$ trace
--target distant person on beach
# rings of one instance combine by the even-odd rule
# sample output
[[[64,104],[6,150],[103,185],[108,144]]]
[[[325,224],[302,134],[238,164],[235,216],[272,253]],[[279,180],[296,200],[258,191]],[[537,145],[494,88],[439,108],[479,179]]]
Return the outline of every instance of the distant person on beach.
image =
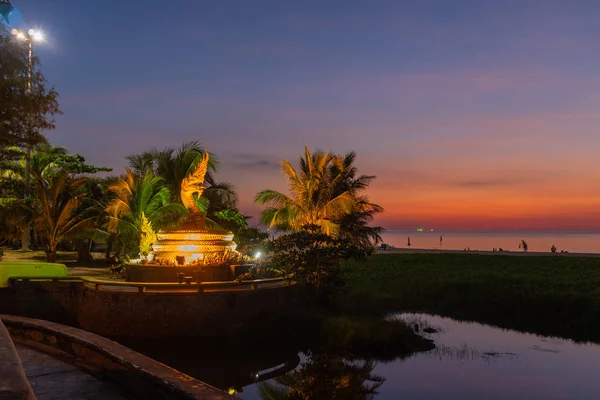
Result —
[[[527,252],[528,250],[528,246],[527,244],[523,239],[520,245],[519,243],[519,249],[521,249],[522,248],[524,252]]]
[[[440,234],[440,249],[442,246],[443,242],[443,238]]]
[[[554,246],[556,245],[552,245],[551,250],[552,253],[555,253],[557,250],[558,249]]]
[[[411,245],[410,237],[408,237],[408,241],[407,246],[410,247]]]

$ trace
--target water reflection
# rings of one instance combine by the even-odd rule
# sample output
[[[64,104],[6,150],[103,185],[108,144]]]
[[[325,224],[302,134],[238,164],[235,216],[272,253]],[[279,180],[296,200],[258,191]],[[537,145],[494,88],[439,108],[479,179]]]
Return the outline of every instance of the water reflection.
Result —
[[[270,400],[339,399],[359,400],[372,398],[378,393],[377,389],[383,384],[386,378],[374,374],[375,363],[371,361],[354,361],[334,356],[323,354],[315,354],[308,352],[305,359],[297,370],[276,378],[270,382],[259,383],[259,393],[262,400]]]
[[[279,399],[337,399],[360,400],[373,398],[377,400],[406,399],[488,399],[492,400],[519,399],[565,399],[596,400],[600,391],[600,382],[597,378],[597,367],[600,356],[600,346],[593,344],[581,344],[558,338],[548,338],[501,329],[485,325],[423,314],[404,314],[393,315],[390,319],[402,319],[424,336],[433,340],[436,346],[433,350],[411,354],[397,354],[389,348],[379,356],[370,358],[349,354],[341,356],[325,348],[310,345],[300,346],[288,336],[265,335],[264,343],[247,343],[240,339],[241,347],[234,351],[225,351],[221,345],[199,340],[147,343],[131,343],[130,347],[214,386],[237,391],[242,399],[250,400]]]
[[[220,343],[207,344],[204,340],[192,339],[179,339],[175,341],[149,340],[129,342],[121,340],[123,344],[145,355],[218,388],[235,392],[242,392],[244,387],[259,383],[285,374],[296,369],[300,365],[299,348],[291,346],[273,344],[269,346],[253,346],[231,349]]]
[[[353,397],[349,393],[347,399],[362,399],[374,396],[376,400],[406,399],[449,400],[481,399],[500,400],[517,399],[562,400],[567,399],[596,400],[600,391],[600,382],[597,378],[597,361],[600,357],[600,346],[593,344],[581,344],[558,338],[548,338],[501,329],[485,325],[423,314],[404,314],[396,314],[391,318],[404,320],[426,337],[435,340],[436,348],[430,351],[417,353],[407,357],[398,357],[394,361],[362,360],[372,367],[368,374],[384,378],[386,382],[379,382],[374,393],[360,393]],[[246,387],[240,397],[248,400],[269,399],[261,389],[268,385],[280,385],[276,380]],[[313,387],[331,387],[329,382],[318,379],[326,374],[321,369],[319,374],[309,381]],[[303,397],[290,397],[292,392],[284,387],[285,399],[297,399]],[[336,398],[329,392],[323,392],[323,396],[306,398]],[[295,372],[286,376],[298,376],[301,366]],[[434,333],[423,332],[428,328],[434,329]],[[336,371],[335,364],[330,367]]]

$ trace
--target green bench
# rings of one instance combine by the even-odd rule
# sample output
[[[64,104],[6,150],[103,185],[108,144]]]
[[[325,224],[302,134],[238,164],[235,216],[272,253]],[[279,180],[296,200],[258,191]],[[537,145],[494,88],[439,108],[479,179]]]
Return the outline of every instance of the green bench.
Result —
[[[31,277],[40,278],[63,277],[67,275],[67,267],[63,264],[40,262],[0,262],[0,288],[6,288],[10,286],[10,277]]]

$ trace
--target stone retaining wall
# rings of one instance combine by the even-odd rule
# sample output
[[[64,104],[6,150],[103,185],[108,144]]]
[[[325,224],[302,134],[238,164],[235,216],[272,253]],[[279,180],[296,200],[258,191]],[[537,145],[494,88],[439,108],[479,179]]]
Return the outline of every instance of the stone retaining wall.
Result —
[[[252,265],[239,265],[208,267],[201,268],[189,266],[187,267],[168,267],[153,265],[130,264],[126,266],[125,275],[127,282],[173,282],[175,283],[180,282],[179,273],[186,277],[192,277],[194,282],[213,282],[232,281],[242,274],[248,272]]]
[[[5,315],[0,315],[0,317],[8,329],[14,341],[65,360],[105,379],[115,382],[138,398],[147,399],[193,399],[220,400],[235,398],[224,392],[164,365],[110,340],[82,330],[46,321]],[[6,399],[32,399],[27,397],[6,397]],[[4,371],[0,368],[0,385],[4,376]],[[17,370],[13,368],[5,371],[9,374]],[[20,390],[27,390],[22,383]],[[0,391],[0,399],[5,399]]]
[[[23,369],[21,361],[18,355],[8,331],[0,319],[0,400],[36,400]]]
[[[16,281],[10,288],[0,289],[0,313],[43,319],[77,327],[106,337],[119,338],[133,337],[142,338],[162,338],[212,336],[224,336],[233,335],[243,329],[245,322],[262,313],[281,308],[303,301],[302,289],[300,285],[251,291],[207,293],[137,293],[96,291],[85,287],[82,282],[44,282]]]

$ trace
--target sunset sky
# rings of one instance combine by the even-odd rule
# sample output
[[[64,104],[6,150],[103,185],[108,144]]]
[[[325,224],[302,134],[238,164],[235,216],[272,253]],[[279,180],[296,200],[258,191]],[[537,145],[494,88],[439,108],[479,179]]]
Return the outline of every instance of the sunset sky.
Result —
[[[50,40],[38,48],[47,80],[57,88],[64,113],[58,120],[57,129],[47,135],[51,142],[86,156],[88,162],[124,171],[126,155],[153,147],[178,146],[185,140],[200,140],[223,163],[217,179],[233,182],[239,193],[241,211],[256,216],[260,209],[251,202],[260,189],[287,190],[279,171],[279,159],[297,160],[305,146],[342,153],[357,150],[359,171],[378,176],[368,194],[386,210],[376,222],[390,229],[539,229],[600,230],[600,2],[539,0],[469,1],[345,1],[41,0],[12,0],[31,26],[44,28]]]

